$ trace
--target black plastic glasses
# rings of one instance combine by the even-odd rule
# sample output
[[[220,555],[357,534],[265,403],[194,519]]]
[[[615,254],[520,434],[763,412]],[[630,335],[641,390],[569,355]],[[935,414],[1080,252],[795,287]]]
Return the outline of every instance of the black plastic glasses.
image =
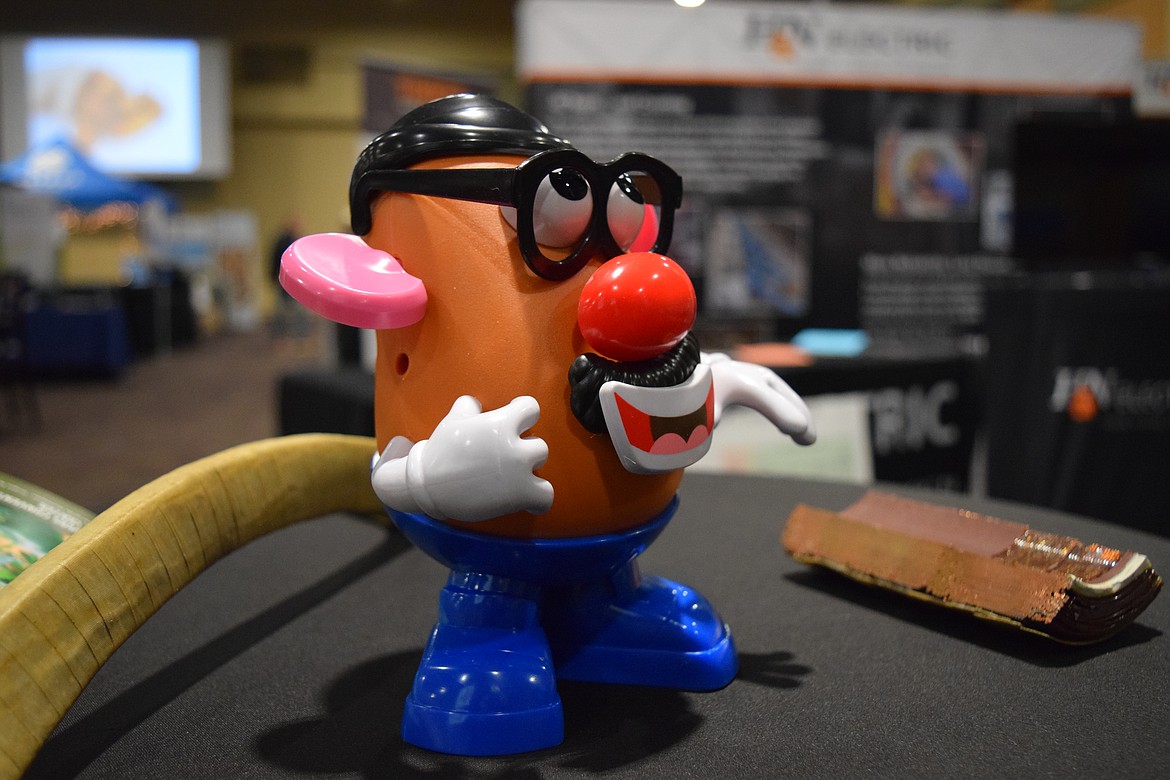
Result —
[[[596,250],[611,258],[633,248],[665,253],[671,239],[674,211],[681,205],[682,178],[665,163],[642,153],[628,153],[608,163],[598,164],[574,149],[558,149],[540,152],[514,168],[427,170],[372,170],[360,175],[355,193],[363,204],[376,191],[390,191],[487,203],[505,207],[505,218],[516,228],[521,254],[531,270],[543,278],[555,281],[567,279],[583,267]],[[650,244],[650,230],[656,231]]]

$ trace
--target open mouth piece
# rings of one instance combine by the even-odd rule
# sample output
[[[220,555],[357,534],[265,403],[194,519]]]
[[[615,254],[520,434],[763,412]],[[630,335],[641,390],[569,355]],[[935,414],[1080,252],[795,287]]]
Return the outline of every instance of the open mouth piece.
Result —
[[[699,460],[709,449],[714,420],[713,384],[709,367],[699,364],[684,383],[666,387],[640,387],[613,380],[602,385],[599,396],[606,426],[616,452],[627,470],[636,473],[660,473],[685,467]]]

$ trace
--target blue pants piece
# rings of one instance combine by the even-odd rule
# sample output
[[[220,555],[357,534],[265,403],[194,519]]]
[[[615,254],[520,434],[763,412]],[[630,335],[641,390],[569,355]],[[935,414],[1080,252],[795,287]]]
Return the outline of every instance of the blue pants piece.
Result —
[[[663,513],[645,525],[624,533],[572,539],[515,539],[486,536],[453,528],[422,515],[389,511],[396,525],[417,547],[453,570],[440,595],[439,618],[427,646],[404,710],[403,737],[409,743],[440,752],[467,755],[501,755],[552,747],[563,740],[563,716],[555,678],[703,690],[721,689],[734,678],[738,665],[730,632],[709,603],[695,591],[666,579],[641,575],[635,558],[660,534],[677,507],[677,498]]]

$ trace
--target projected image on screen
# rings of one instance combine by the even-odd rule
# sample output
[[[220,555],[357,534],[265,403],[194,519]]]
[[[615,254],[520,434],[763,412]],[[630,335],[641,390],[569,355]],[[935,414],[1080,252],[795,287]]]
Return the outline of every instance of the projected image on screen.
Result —
[[[181,40],[33,39],[25,49],[24,64],[28,79],[28,142],[32,148],[61,138],[67,139],[98,168],[110,174],[150,172],[177,174],[194,172],[200,165],[199,51],[195,42]]]

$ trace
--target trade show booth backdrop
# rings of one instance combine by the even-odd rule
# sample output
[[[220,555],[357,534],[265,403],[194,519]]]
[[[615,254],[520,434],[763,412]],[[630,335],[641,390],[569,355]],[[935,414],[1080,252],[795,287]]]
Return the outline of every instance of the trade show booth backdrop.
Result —
[[[780,337],[809,325],[867,329],[875,349],[947,352],[982,323],[981,281],[1012,272],[1013,133],[1018,122],[1045,116],[1100,123],[1131,116],[1131,92],[1140,64],[1140,30],[1130,23],[1017,13],[771,3],[712,3],[690,10],[656,2],[589,0],[524,0],[517,9],[518,68],[531,111],[589,155],[605,160],[629,150],[645,151],[674,165],[684,178],[686,197],[671,253],[702,281],[703,315],[766,318]]]

